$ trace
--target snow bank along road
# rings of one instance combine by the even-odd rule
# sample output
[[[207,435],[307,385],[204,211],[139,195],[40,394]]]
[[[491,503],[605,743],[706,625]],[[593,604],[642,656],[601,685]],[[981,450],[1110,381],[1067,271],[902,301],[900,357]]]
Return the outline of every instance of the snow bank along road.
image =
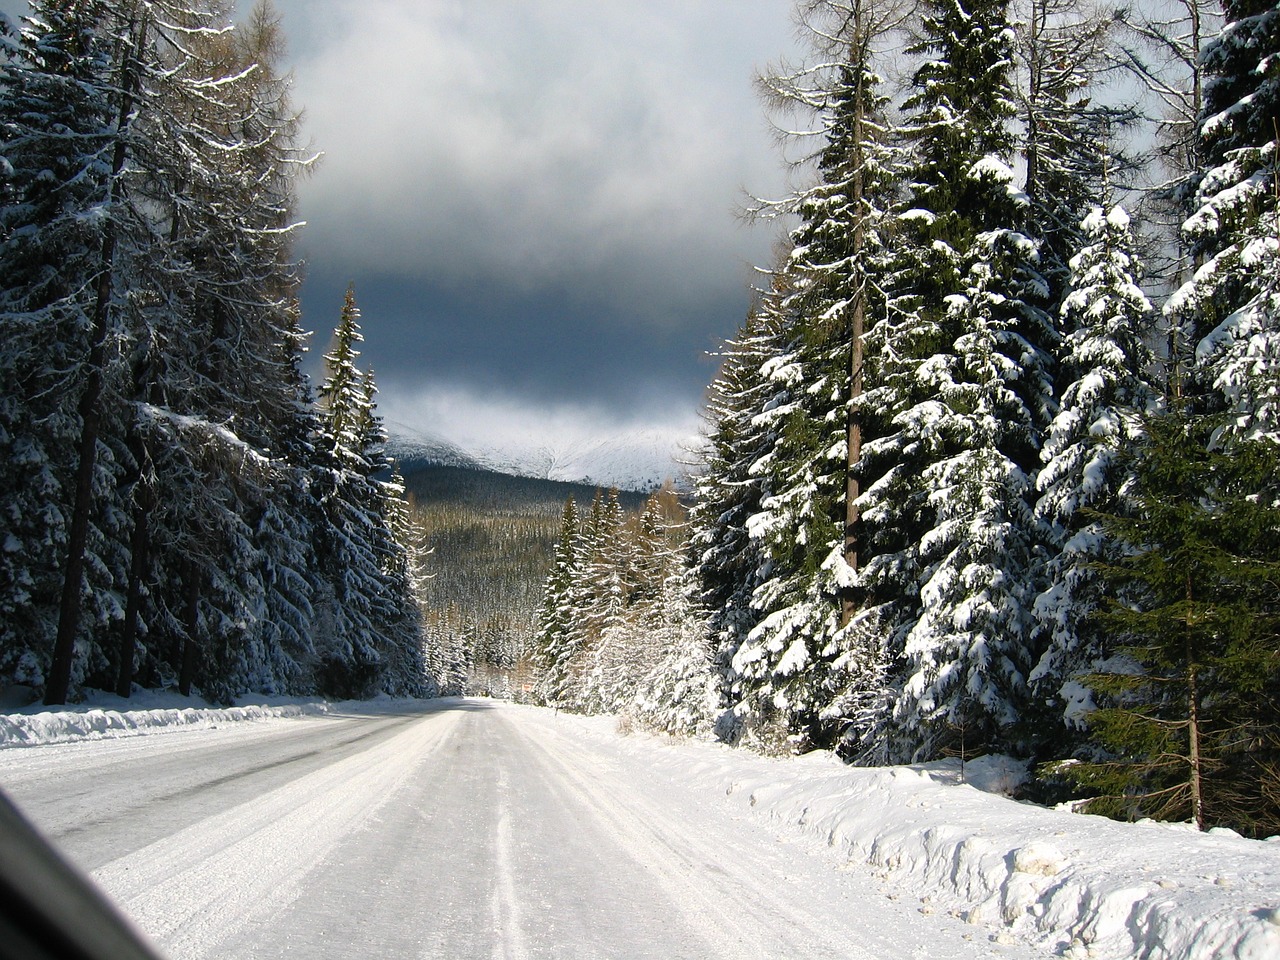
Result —
[[[455,700],[393,712],[296,717],[116,740],[0,750],[0,786],[174,958],[419,958],[823,958],[949,960],[999,956],[1014,960],[1051,955],[1022,943],[996,943],[984,930],[906,900],[891,899],[869,870],[809,841],[784,824],[769,825],[723,797],[675,779],[617,738],[586,735],[579,719],[489,701]]]

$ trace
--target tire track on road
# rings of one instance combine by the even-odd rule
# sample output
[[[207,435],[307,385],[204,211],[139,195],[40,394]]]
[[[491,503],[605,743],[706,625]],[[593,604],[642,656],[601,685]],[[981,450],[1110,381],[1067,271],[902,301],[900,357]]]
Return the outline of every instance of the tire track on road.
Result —
[[[756,851],[704,833],[678,811],[652,803],[614,775],[605,776],[584,759],[581,743],[568,750],[557,733],[539,724],[543,736],[536,738],[520,730],[531,749],[539,753],[596,816],[609,825],[616,840],[668,890],[692,926],[704,931],[709,943],[719,945],[727,957],[769,959],[783,957],[838,955],[846,960],[877,960],[876,955],[857,946],[855,936],[843,936],[833,921],[831,904],[799,904],[780,895],[779,876],[768,861]],[[768,903],[767,913],[758,909]],[[838,954],[829,952],[837,944]]]
[[[445,712],[425,715],[394,735],[357,754],[303,776],[260,797],[210,817],[94,870],[92,876],[174,960],[217,955],[217,945],[251,923],[262,922],[298,896],[305,878],[343,838],[365,826],[425,758],[449,738],[461,714]]]

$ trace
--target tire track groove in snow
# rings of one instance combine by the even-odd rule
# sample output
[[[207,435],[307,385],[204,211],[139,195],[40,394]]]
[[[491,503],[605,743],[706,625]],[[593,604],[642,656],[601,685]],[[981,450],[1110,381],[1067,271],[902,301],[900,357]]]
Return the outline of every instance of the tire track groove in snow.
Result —
[[[510,805],[508,799],[510,784],[506,768],[500,768],[497,785],[498,816],[494,836],[494,887],[492,905],[495,932],[497,936],[492,955],[493,960],[528,960],[529,954],[523,934],[520,902],[513,869],[513,837]]]
[[[828,905],[814,909],[785,901],[776,882],[777,877],[746,849],[727,850],[717,839],[699,835],[676,811],[649,803],[580,759],[580,744],[566,750],[557,733],[539,724],[540,736],[535,740],[522,730],[520,735],[563,777],[563,781],[608,827],[614,838],[664,886],[695,929],[703,930],[708,943],[719,945],[734,957],[818,956],[837,939]],[[843,939],[839,955],[846,960],[877,960],[872,954]],[[614,783],[614,791],[604,785]],[[768,912],[759,911],[767,903]]]
[[[216,945],[249,924],[270,916],[298,896],[304,877],[346,836],[364,826],[391,797],[427,754],[443,745],[459,721],[459,715],[445,712],[422,717],[403,730],[361,752],[281,786],[255,800],[217,814],[93,871],[94,878],[174,960],[217,955]]]
[[[319,749],[312,749],[248,767],[225,775],[201,781],[167,792],[152,794],[145,800],[149,806],[162,807],[175,801],[181,802],[190,798],[207,796],[214,790],[274,771],[283,770],[295,764],[304,763],[380,736],[385,736],[388,729],[411,722],[412,717],[379,724],[376,728],[353,737],[335,741]],[[73,825],[48,831],[49,836],[60,843],[84,833],[88,833],[127,817],[136,816],[136,809],[130,808],[123,810],[112,809],[94,817],[81,817]]]

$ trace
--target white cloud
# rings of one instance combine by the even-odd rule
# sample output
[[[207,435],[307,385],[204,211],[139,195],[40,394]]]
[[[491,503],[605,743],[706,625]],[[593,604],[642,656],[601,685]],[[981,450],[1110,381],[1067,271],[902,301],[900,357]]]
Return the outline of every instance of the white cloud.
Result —
[[[420,390],[388,383],[378,397],[379,412],[390,423],[402,425],[419,433],[453,442],[467,450],[499,450],[515,452],[548,449],[566,449],[630,433],[651,432],[683,441],[699,434],[700,419],[686,410],[656,411],[651,409],[637,410],[627,417],[601,407],[568,403],[535,405],[512,397],[480,393],[466,387],[434,387]]]
[[[298,101],[307,108],[308,130],[326,157],[317,175],[302,188],[308,248],[352,272],[424,276],[465,287],[498,279],[512,289],[553,288],[655,300],[654,313],[672,319],[672,304],[687,306],[745,282],[743,263],[766,253],[770,238],[742,231],[732,215],[746,185],[765,192],[782,179],[749,84],[752,70],[786,42],[788,4],[779,0],[652,0],[645,4],[552,0],[431,0],[311,0],[286,6],[286,29],[305,40],[295,46]]]

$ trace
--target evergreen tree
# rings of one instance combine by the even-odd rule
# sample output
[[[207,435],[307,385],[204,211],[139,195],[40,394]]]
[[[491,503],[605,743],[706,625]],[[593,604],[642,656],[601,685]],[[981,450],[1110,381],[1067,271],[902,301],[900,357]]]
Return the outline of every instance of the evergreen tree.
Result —
[[[885,107],[874,65],[893,13],[862,2],[827,2],[808,6],[804,22],[814,46],[814,65],[768,77],[762,82],[776,104],[808,111],[819,121],[822,145],[814,159],[819,180],[788,203],[802,221],[791,237],[791,252],[762,307],[775,311],[781,350],[761,368],[774,382],[773,395],[757,416],[768,419],[774,434],[753,467],[770,491],[747,521],[747,530],[768,562],[750,600],[756,624],[733,655],[735,714],[757,728],[776,727],[805,745],[829,745],[843,724],[847,627],[860,606],[854,595],[860,536],[858,512],[862,438],[870,417],[862,403],[864,330],[879,301],[875,274],[885,259],[880,227],[893,185],[889,172]]]
[[[112,174],[117,109],[109,82],[115,60],[106,31],[110,18],[104,3],[62,4],[35,0],[20,34],[5,36],[0,71],[0,274],[4,278],[0,306],[0,374],[6,386],[0,399],[0,512],[7,532],[0,556],[0,669],[13,680],[42,688],[49,680],[73,518],[71,504],[78,484],[75,454],[83,430],[82,395],[88,363],[106,363],[106,300],[90,279],[99,275],[107,225],[116,213]],[[81,553],[89,552],[87,592],[97,598],[94,626],[119,616],[108,563],[101,562],[104,542],[115,534],[110,517],[93,516],[85,499]],[[101,653],[76,629],[61,647],[54,701],[61,702]],[[117,472],[109,451],[86,467],[89,492],[110,486]],[[78,640],[88,649],[73,665],[70,645]],[[94,353],[99,318],[103,339]],[[78,613],[81,586],[74,583]]]
[[[750,601],[768,569],[766,552],[748,529],[748,519],[760,511],[763,500],[771,493],[764,469],[778,430],[773,416],[785,396],[766,372],[766,366],[781,349],[777,311],[763,304],[752,310],[737,338],[725,346],[720,373],[712,384],[706,414],[710,429],[704,463],[695,480],[695,496],[690,521],[693,571],[701,604],[710,612],[709,628],[713,647],[713,657],[726,705],[735,697],[732,661],[759,619]],[[726,728],[722,733],[731,740],[737,733]],[[726,715],[726,724],[733,726],[733,715]]]
[[[382,553],[382,574],[386,587],[385,632],[388,640],[383,655],[385,665],[381,689],[394,696],[422,696],[433,692],[434,680],[427,676],[424,654],[424,629],[421,602],[421,566],[424,553],[422,533],[417,529],[405,498],[404,480],[397,467],[392,465],[389,479],[380,483],[384,523],[388,533]]]
[[[921,474],[932,507],[933,527],[919,542],[923,571],[921,614],[907,638],[905,652],[913,672],[904,689],[899,715],[909,728],[924,733],[923,753],[937,751],[933,738],[951,739],[957,730],[971,743],[1026,747],[1020,727],[1030,698],[1026,679],[1035,661],[1029,642],[1038,532],[1032,519],[1030,471],[1023,466],[1036,451],[1041,412],[1028,405],[1025,390],[1038,400],[1034,380],[1041,372],[1019,365],[1037,361],[1034,347],[1017,333],[1017,316],[1006,311],[1016,304],[1009,282],[1024,254],[1009,233],[992,233],[991,244],[971,270],[972,288],[951,300],[961,334],[954,343],[954,355],[925,369],[941,403],[935,428],[952,447]],[[1036,295],[1019,291],[1023,304]],[[1013,242],[999,250],[995,242]]]
[[[1101,614],[1102,623],[1119,638],[1121,655],[1102,665],[1087,681],[1104,703],[1088,717],[1091,733],[1107,752],[1093,761],[1064,766],[1066,774],[1100,794],[1088,808],[1113,815],[1193,820],[1199,827],[1226,825],[1265,837],[1280,828],[1280,808],[1275,793],[1280,731],[1276,694],[1280,689],[1280,652],[1274,640],[1280,627],[1280,509],[1255,494],[1280,468],[1275,445],[1268,441],[1240,441],[1229,454],[1212,448],[1213,421],[1177,409],[1145,421],[1146,442],[1135,463],[1135,508],[1131,515],[1105,515],[1101,523],[1128,549],[1102,571],[1114,595],[1125,597]]]
[[[247,23],[231,30],[231,5],[213,1],[198,9],[168,11],[158,32],[173,31],[184,40],[176,47],[162,36],[145,85],[158,108],[139,118],[135,131],[143,144],[171,140],[176,146],[139,189],[152,199],[154,248],[163,251],[154,283],[163,293],[156,310],[140,302],[131,312],[137,334],[131,391],[136,414],[128,429],[128,445],[155,462],[155,501],[183,503],[181,509],[154,511],[134,499],[134,540],[149,546],[142,556],[135,550],[128,588],[129,610],[141,591],[135,571],[148,570],[165,589],[148,588],[142,625],[174,621],[177,611],[203,593],[204,621],[190,641],[204,650],[202,687],[225,698],[245,689],[292,693],[310,689],[313,654],[310,638],[313,509],[306,488],[316,422],[300,364],[302,341],[295,301],[297,269],[291,255],[293,183],[307,163],[296,148],[297,118],[288,101],[288,81],[275,70],[282,48],[271,7],[262,2]],[[138,674],[153,676],[183,658],[153,641],[139,648]],[[136,638],[128,611],[121,639],[121,691]],[[256,472],[241,470],[246,450],[269,462]],[[245,565],[229,583],[221,569],[230,554]]]
[[[48,641],[47,624],[57,624],[45,697],[61,701],[80,683],[111,684],[127,695],[133,681],[193,683],[224,699],[252,685],[274,690],[307,686],[310,544],[304,473],[314,426],[300,365],[301,339],[294,299],[296,273],[288,251],[297,123],[268,47],[256,41],[264,22],[233,31],[227,3],[142,0],[129,4],[35,4],[23,40],[11,49],[0,96],[8,155],[3,232],[9,239],[3,324],[14,333],[12,360],[25,367],[23,340],[36,319],[57,379],[29,395],[18,389],[7,407],[19,464],[37,465],[48,508],[37,515],[15,501],[10,511],[42,526],[7,557],[37,627],[28,634],[35,645]],[[49,603],[47,561],[57,553],[61,596]],[[32,648],[16,657],[31,680],[45,670]],[[41,452],[59,448],[59,464]]]
[[[534,638],[534,655],[537,672],[535,696],[542,703],[559,706],[567,693],[566,684],[568,665],[575,651],[576,606],[575,602],[582,562],[579,552],[579,522],[575,501],[571,497],[566,500],[553,565],[544,587],[543,602]]]
[[[1277,286],[1277,251],[1280,247],[1280,205],[1277,201],[1280,139],[1275,123],[1280,96],[1277,90],[1277,56],[1280,52],[1280,13],[1270,4],[1254,2],[1225,3],[1228,22],[1219,37],[1206,47],[1202,61],[1209,78],[1205,93],[1205,116],[1201,128],[1206,163],[1196,196],[1198,208],[1183,228],[1204,264],[1170,301],[1168,313],[1186,320],[1201,335],[1193,373],[1198,392],[1212,392],[1205,404],[1231,413],[1223,428],[1228,436],[1265,437],[1280,443],[1280,394],[1276,388],[1280,357],[1280,333],[1277,329],[1280,290]]]
[[[1047,586],[1035,601],[1035,616],[1045,649],[1030,678],[1048,698],[1058,698],[1069,724],[1082,721],[1083,689],[1074,678],[1108,653],[1105,635],[1093,628],[1089,616],[1102,599],[1093,564],[1103,559],[1116,560],[1116,547],[1105,536],[1093,512],[1124,514],[1134,452],[1142,440],[1140,418],[1152,408],[1159,394],[1147,380],[1155,360],[1148,345],[1154,320],[1152,305],[1138,285],[1139,268],[1133,256],[1128,214],[1119,205],[1105,212],[1097,206],[1080,225],[1088,243],[1071,261],[1071,281],[1061,311],[1064,334],[1060,349],[1060,379],[1067,385],[1041,454],[1044,463],[1037,480],[1036,513],[1049,528],[1052,553],[1047,566]]]
[[[706,618],[693,598],[691,573],[685,552],[687,528],[682,509],[672,490],[666,490],[652,496],[647,504],[638,534],[637,554],[649,559],[642,567],[646,572],[645,582],[633,597],[629,615],[632,634],[639,633],[639,648],[645,656],[639,679],[625,694],[624,704],[644,726],[669,733],[687,735],[711,732],[720,712],[720,680],[713,667]]]
[[[626,601],[625,585],[628,578],[629,550],[622,536],[623,516],[616,490],[606,492],[598,490],[578,537],[577,553],[582,561],[573,592],[575,618],[561,660],[565,672],[560,703],[585,712],[599,712],[603,706],[593,695],[592,685],[588,675],[604,644],[607,633],[619,624]]]
[[[372,475],[371,451],[378,449],[369,431],[375,422],[370,391],[356,363],[363,338],[353,288],[348,289],[330,350],[325,356],[326,378],[318,391],[325,417],[322,441],[326,459],[319,464],[315,484],[324,512],[317,539],[319,574],[316,643],[322,663],[322,690],[344,697],[360,697],[376,690],[385,667],[383,653],[391,644],[385,635],[384,588],[382,554],[388,537],[382,496]]]
[[[912,192],[900,211],[896,272],[890,282],[890,310],[901,312],[893,327],[911,348],[899,381],[907,391],[892,402],[895,429],[875,452],[907,467],[896,505],[878,496],[870,506],[893,529],[917,528],[901,538],[890,569],[896,576],[918,569],[920,612],[903,630],[908,676],[895,716],[919,756],[934,755],[960,732],[986,746],[1015,746],[1023,739],[1017,725],[1027,698],[1026,676],[1036,659],[1027,639],[1039,535],[1030,512],[1031,477],[1053,408],[1051,359],[1055,332],[1043,308],[1049,291],[1038,271],[1038,244],[1024,232],[1030,213],[1026,196],[1015,187],[1010,163],[1012,148],[1011,36],[1005,2],[993,0],[966,7],[943,0],[925,5],[922,38],[912,50],[923,58],[906,103],[913,156],[903,175]]]

